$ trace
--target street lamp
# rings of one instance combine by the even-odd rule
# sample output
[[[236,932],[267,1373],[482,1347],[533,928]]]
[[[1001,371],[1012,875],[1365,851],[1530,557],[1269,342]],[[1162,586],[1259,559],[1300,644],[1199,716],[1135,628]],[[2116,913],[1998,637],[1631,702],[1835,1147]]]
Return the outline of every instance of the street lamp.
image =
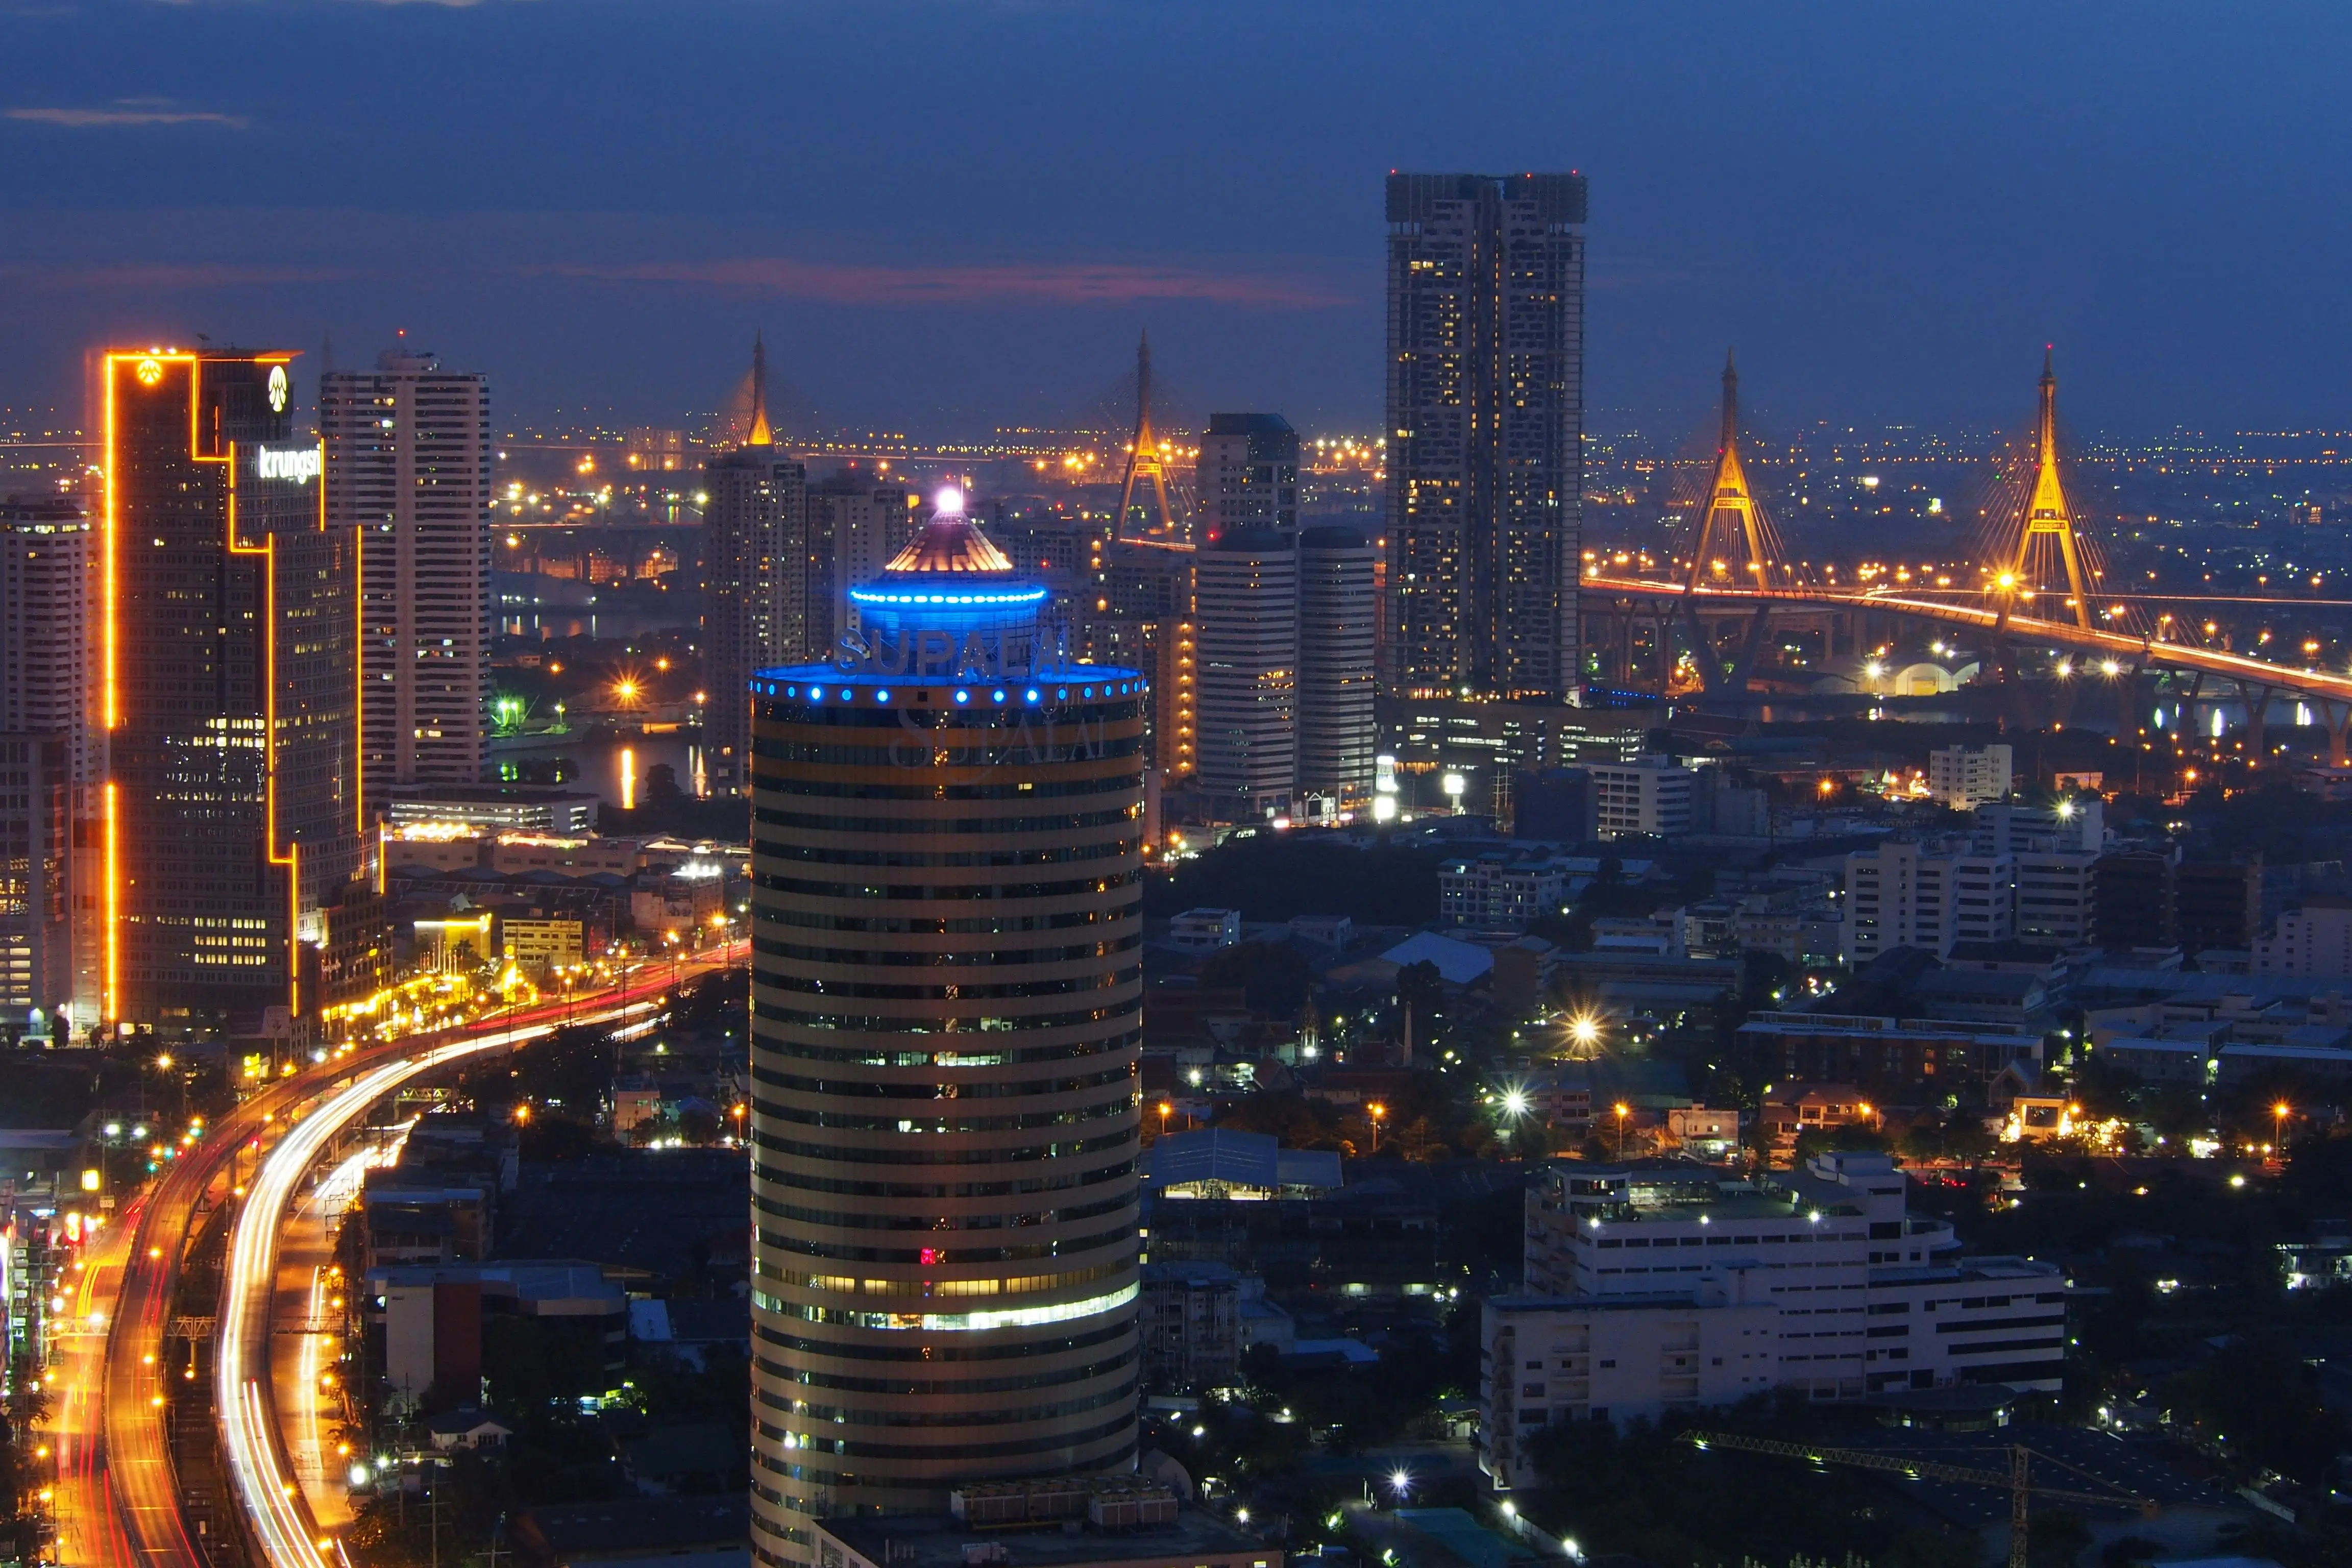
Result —
[[[1617,1125],[1617,1156],[1621,1163],[1624,1156],[1624,1140],[1627,1120],[1630,1114],[1630,1107],[1626,1102],[1618,1101],[1612,1107]]]
[[[2284,1153],[2284,1126],[2292,1110],[2291,1105],[2283,1100],[2272,1106],[2274,1121],[2273,1147],[2277,1158],[2283,1162]]]
[[[1370,1121],[1371,1143],[1371,1153],[1377,1154],[1382,1123],[1388,1112],[1388,1109],[1383,1102],[1372,1102],[1366,1107]]]

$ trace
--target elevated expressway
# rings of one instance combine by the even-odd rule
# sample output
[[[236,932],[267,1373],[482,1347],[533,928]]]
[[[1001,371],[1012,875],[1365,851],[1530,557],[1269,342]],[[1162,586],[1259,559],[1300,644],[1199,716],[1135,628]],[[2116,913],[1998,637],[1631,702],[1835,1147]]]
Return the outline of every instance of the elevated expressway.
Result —
[[[676,982],[740,960],[740,943],[678,962],[648,965],[611,991],[499,1016],[498,1021],[373,1046],[268,1085],[218,1120],[115,1223],[110,1247],[87,1258],[82,1289],[94,1303],[118,1267],[121,1283],[103,1331],[102,1364],[83,1342],[58,1396],[59,1562],[73,1568],[207,1568],[208,1559],[185,1513],[171,1452],[167,1389],[194,1375],[169,1354],[173,1337],[213,1336],[215,1404],[223,1454],[243,1530],[276,1568],[320,1568],[325,1561],[278,1435],[268,1355],[278,1226],[320,1152],[371,1104],[409,1079],[476,1053],[509,1048],[567,1026],[649,1017]],[[175,1323],[171,1316],[184,1266],[206,1212],[237,1199],[240,1176],[249,1184],[233,1224],[217,1320]]]

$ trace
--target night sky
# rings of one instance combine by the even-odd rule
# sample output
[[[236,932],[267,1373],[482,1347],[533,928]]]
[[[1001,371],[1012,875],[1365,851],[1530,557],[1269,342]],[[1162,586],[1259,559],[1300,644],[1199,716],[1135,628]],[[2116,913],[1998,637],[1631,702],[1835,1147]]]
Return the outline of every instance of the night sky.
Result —
[[[2028,415],[2042,343],[2054,339],[2072,424],[2117,433],[2352,426],[2346,277],[2352,250],[2352,13],[2340,5],[1525,5],[923,0],[495,0],[469,6],[339,0],[200,0],[180,5],[0,0],[0,403],[79,402],[83,349],[102,339],[215,339],[367,359],[395,330],[493,380],[502,426],[586,405],[620,421],[672,423],[719,401],[763,327],[777,373],[832,422],[941,435],[1074,416],[1115,384],[1144,326],[1191,407],[1278,408],[1307,430],[1375,430],[1380,412],[1384,172],[1578,168],[1591,178],[1588,396],[1603,419],[1695,425],[1735,343],[1746,397],[1768,420],[2011,426]]]

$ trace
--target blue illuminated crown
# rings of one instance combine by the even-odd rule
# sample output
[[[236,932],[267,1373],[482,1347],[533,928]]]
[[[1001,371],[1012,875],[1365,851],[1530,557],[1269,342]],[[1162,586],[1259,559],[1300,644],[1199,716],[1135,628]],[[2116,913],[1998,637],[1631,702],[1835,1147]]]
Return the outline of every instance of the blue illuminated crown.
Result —
[[[1045,585],[1024,577],[967,515],[961,492],[950,488],[939,492],[934,511],[919,533],[886,565],[880,577],[847,591],[860,625],[844,633],[832,657],[836,669],[891,675],[929,674],[950,678],[979,672],[965,668],[983,663],[993,671],[1043,672],[1066,658],[1060,629],[1040,616],[1050,597]]]

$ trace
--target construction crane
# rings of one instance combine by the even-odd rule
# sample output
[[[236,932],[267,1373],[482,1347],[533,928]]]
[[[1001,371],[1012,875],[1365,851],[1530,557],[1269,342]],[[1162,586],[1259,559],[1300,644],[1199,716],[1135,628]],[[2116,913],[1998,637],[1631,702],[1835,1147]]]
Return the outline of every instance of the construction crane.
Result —
[[[2018,1444],[2008,1446],[2010,1463],[2007,1472],[1894,1456],[1869,1451],[1788,1442],[1725,1433],[1694,1432],[1685,1436],[1700,1451],[1717,1447],[1830,1465],[1836,1464],[1960,1484],[2008,1489],[2011,1495],[2009,1568],[2027,1568],[2029,1498],[2103,1507],[2134,1506],[2150,1517],[2158,1511],[2158,1502],[2116,1487],[2103,1494],[2034,1485],[2030,1477],[2030,1460],[2038,1457],[2071,1470],[2076,1468]]]

